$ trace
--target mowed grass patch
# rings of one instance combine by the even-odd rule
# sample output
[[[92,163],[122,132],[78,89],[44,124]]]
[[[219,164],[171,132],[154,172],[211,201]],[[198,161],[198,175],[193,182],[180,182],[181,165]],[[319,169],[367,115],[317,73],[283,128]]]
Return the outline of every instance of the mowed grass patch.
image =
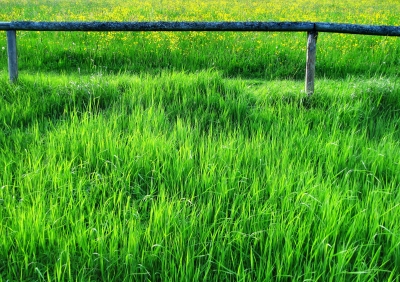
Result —
[[[302,92],[303,82],[228,79],[216,71],[200,71],[196,73],[163,71],[159,74],[107,75],[100,72],[90,76],[42,74],[21,75],[19,82],[11,86],[4,77],[1,83],[0,138],[0,164],[4,169],[1,175],[0,204],[1,229],[0,276],[7,280],[148,280],[317,280],[398,280],[399,188],[399,86],[397,77],[365,79],[349,77],[345,80],[318,80],[316,95],[306,99]]]

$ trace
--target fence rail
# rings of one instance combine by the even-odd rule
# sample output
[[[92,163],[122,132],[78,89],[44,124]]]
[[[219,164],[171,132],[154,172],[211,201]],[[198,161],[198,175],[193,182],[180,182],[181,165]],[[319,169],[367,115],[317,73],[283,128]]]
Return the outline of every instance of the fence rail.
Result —
[[[306,32],[311,31],[337,33],[343,33],[386,36],[400,36],[400,27],[394,26],[380,26],[366,25],[314,22],[43,22],[21,21],[15,21],[11,22],[0,22],[0,30],[15,30],[38,31],[248,31],[259,32],[263,31],[296,32]]]
[[[11,82],[15,82],[18,77],[17,50],[16,31],[106,31],[171,31],[217,31],[224,32],[228,31],[245,32],[307,32],[307,52],[306,75],[305,89],[308,96],[314,92],[314,85],[316,54],[316,45],[318,32],[341,33],[386,36],[400,36],[400,26],[390,26],[364,25],[335,23],[313,22],[43,22],[21,21],[13,21],[11,22],[0,22],[0,30],[7,31],[8,61],[9,76]]]

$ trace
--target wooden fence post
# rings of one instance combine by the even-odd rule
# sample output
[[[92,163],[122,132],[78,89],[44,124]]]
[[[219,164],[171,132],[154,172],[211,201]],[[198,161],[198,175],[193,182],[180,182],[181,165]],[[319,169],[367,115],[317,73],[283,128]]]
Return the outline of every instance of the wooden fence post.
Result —
[[[316,59],[316,45],[318,33],[317,31],[309,31],[307,34],[308,37],[307,42],[307,53],[306,72],[305,91],[309,96],[313,94],[314,92],[315,69]]]
[[[7,30],[7,40],[8,60],[8,67],[10,82],[13,83],[17,81],[18,75],[18,70],[17,51],[16,30]]]

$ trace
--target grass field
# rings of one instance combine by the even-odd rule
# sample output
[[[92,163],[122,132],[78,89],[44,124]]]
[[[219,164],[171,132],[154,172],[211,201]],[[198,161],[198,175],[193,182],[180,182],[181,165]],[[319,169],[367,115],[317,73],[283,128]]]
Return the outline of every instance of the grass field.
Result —
[[[400,281],[400,79],[400,38],[320,33],[318,40],[316,93],[307,99],[304,90],[306,35],[302,33],[239,33],[171,32],[135,33],[23,32],[18,33],[19,81],[12,85],[8,81],[5,31],[0,34],[0,281]],[[0,21],[20,20],[51,21],[76,20],[153,21],[160,20],[225,21],[318,21],[394,25],[400,25],[399,1],[311,1],[299,0],[284,4],[279,1],[182,1],[99,1],[1,0]]]

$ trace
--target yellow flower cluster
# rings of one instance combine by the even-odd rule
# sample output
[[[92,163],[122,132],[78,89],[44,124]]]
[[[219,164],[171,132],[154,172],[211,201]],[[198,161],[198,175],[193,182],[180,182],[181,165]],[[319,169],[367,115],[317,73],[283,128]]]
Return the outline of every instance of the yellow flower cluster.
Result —
[[[228,1],[206,0],[199,1],[181,0],[133,0],[129,1],[121,0],[65,0],[61,1],[39,0],[19,0],[16,6],[14,0],[0,0],[2,8],[0,12],[0,21],[21,20],[50,21],[163,21],[169,20],[174,21],[316,21],[392,25],[400,25],[398,14],[400,10],[400,0],[361,0],[357,1],[349,0],[338,1],[334,0],[295,0],[291,1],[271,0],[232,0]]]

